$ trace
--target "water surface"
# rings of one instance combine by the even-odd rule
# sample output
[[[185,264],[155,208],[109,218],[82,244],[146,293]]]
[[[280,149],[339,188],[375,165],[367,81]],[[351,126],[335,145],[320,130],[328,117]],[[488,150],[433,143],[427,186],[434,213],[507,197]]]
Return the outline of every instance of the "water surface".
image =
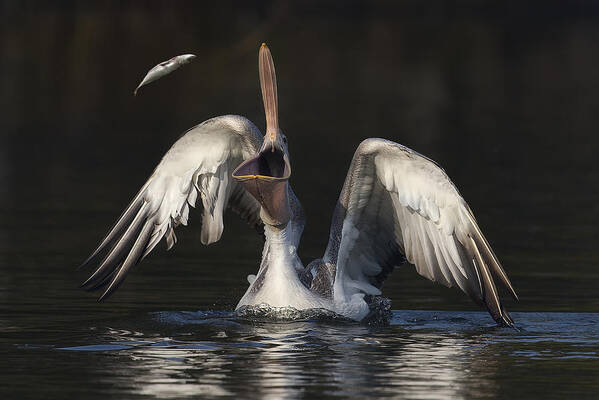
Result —
[[[24,331],[3,336],[12,348],[11,355],[27,355],[32,363],[5,371],[3,379],[10,383],[11,395],[16,398],[28,393],[33,381],[40,392],[58,396],[79,394],[87,398],[133,398],[137,397],[178,398],[198,396],[248,398],[368,398],[375,397],[448,399],[465,398],[535,398],[542,393],[544,398],[588,397],[599,389],[599,330],[599,313],[513,313],[520,330],[496,327],[484,312],[417,311],[399,310],[394,312],[389,326],[372,326],[323,319],[282,322],[241,318],[230,312],[152,312],[89,324],[82,323],[67,330],[47,330],[43,333]],[[56,384],[65,374],[70,376],[70,383],[66,388]]]

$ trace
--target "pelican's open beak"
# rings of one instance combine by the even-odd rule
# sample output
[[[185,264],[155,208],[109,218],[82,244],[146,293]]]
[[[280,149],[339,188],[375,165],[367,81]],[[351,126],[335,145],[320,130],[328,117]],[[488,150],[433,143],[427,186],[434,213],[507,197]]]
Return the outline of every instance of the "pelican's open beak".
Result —
[[[290,211],[288,199],[288,181],[291,171],[289,162],[286,155],[279,149],[275,148],[273,151],[269,148],[260,152],[257,156],[246,161],[239,166],[233,173],[233,178],[242,184],[262,206],[262,218],[264,222],[274,226],[284,226],[289,222],[290,216]]]
[[[262,147],[258,155],[244,162],[236,168],[232,175],[234,179],[241,183],[259,202],[262,207],[261,216],[265,223],[275,226],[283,226],[288,223],[291,215],[288,198],[288,180],[291,173],[291,169],[288,158],[284,150],[278,124],[278,104],[276,78],[273,60],[270,52],[266,44],[262,44],[259,55],[259,72],[267,125],[266,133]]]

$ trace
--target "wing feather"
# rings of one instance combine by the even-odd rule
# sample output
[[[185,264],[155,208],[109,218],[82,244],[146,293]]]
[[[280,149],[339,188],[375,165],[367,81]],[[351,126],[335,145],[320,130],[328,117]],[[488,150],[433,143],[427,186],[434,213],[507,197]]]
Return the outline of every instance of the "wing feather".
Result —
[[[210,119],[186,132],[165,155],[151,176],[101,243],[81,267],[96,263],[100,256],[105,255],[98,267],[82,285],[88,290],[95,290],[108,286],[99,300],[105,299],[121,285],[131,268],[149,254],[164,237],[169,250],[178,242],[173,228],[179,225],[187,225],[189,221],[189,206],[194,207],[200,204],[202,208],[201,242],[206,245],[219,241],[223,231],[223,216],[226,209],[231,208],[245,220],[256,227],[261,225],[259,203],[234,181],[230,179],[231,171],[242,162],[255,154],[261,146],[262,136],[256,127],[248,120],[239,116],[224,116]]]
[[[349,297],[357,293],[361,280],[379,289],[388,274],[405,259],[413,264],[420,275],[449,287],[457,286],[476,302],[486,307],[491,315],[498,323],[511,326],[513,322],[503,307],[495,280],[517,300],[517,296],[505,272],[477,224],[470,209],[444,171],[431,160],[401,145],[381,139],[368,139],[360,144],[353,159],[333,217],[329,243],[323,261],[334,266],[334,296]]]
[[[101,301],[109,296],[121,285],[130,269],[130,268],[140,260],[151,236],[153,225],[152,221],[146,221],[139,235],[136,239],[131,249],[125,259],[117,270],[115,275],[111,280],[107,288],[98,300]]]
[[[131,223],[143,205],[143,193],[147,184],[146,184],[135,197],[113,226],[109,232],[99,245],[94,251],[77,269],[81,269],[93,262],[99,257],[100,252],[116,240],[117,236]]]

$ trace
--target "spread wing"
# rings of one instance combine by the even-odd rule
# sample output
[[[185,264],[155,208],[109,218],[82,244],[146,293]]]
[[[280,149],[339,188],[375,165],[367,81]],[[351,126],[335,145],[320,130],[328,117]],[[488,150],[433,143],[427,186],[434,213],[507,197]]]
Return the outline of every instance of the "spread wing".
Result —
[[[333,289],[335,298],[341,298],[357,293],[379,295],[381,285],[393,268],[407,261],[414,265],[420,275],[449,287],[458,287],[478,303],[485,306],[497,323],[513,326],[513,321],[502,306],[497,287],[498,282],[517,300],[516,294],[506,274],[478,226],[472,212],[444,171],[431,160],[401,145],[382,139],[368,139],[360,144],[354,156],[334,214],[329,243],[323,260],[327,265],[336,266],[332,274],[335,278]]]
[[[203,210],[201,240],[205,245],[218,241],[223,231],[223,214],[226,208],[230,207],[249,223],[257,227],[261,225],[259,203],[231,178],[232,171],[243,161],[254,155],[260,148],[263,138],[258,129],[244,117],[230,115],[210,119],[189,130],[170,148],[147,181],[99,246],[81,267],[96,263],[104,255],[96,271],[81,285],[92,291],[108,286],[100,298],[102,300],[116,290],[132,267],[147,255],[165,237],[169,250],[176,242],[174,228],[180,224],[187,225],[189,208],[200,205]]]

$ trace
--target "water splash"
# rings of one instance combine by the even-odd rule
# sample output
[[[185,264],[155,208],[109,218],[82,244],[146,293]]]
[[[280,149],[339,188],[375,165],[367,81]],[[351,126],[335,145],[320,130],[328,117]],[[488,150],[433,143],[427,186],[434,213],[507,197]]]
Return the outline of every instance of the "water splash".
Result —
[[[370,313],[364,318],[362,322],[372,326],[389,325],[390,322],[393,316],[393,313],[391,309],[391,299],[380,296],[366,296],[365,299],[369,305]]]
[[[259,321],[278,322],[316,321],[351,321],[351,320],[329,310],[321,308],[315,308],[299,310],[293,307],[274,307],[267,304],[253,305],[243,306],[236,310],[234,314],[238,317],[245,320]]]
[[[236,316],[245,320],[253,320],[275,322],[317,321],[322,322],[355,322],[355,321],[329,310],[321,308],[313,308],[300,310],[293,307],[274,307],[267,304],[242,306],[234,312]],[[371,326],[388,325],[392,317],[391,304],[391,300],[380,296],[370,296],[367,300],[369,304],[370,312],[361,322]]]

